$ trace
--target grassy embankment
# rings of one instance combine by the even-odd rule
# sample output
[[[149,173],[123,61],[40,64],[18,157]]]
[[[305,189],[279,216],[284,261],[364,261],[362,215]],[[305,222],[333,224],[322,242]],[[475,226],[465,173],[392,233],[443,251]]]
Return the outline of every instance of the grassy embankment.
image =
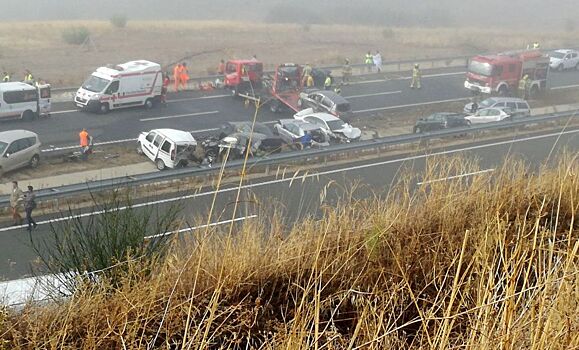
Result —
[[[579,210],[579,165],[575,155],[536,175],[529,175],[523,166],[510,161],[508,167],[467,181],[434,181],[410,192],[417,180],[407,175],[386,198],[343,202],[338,209],[328,209],[322,220],[300,222],[289,233],[271,211],[272,226],[256,219],[232,230],[207,229],[195,234],[194,243],[185,249],[176,247],[154,274],[144,280],[135,262],[122,287],[112,290],[105,285],[82,288],[73,298],[58,305],[26,307],[20,314],[5,313],[0,320],[0,334],[7,349],[43,348],[74,349],[143,349],[154,343],[156,349],[216,348],[246,348],[246,343],[266,349],[341,349],[346,347],[365,349],[445,349],[457,347],[473,349],[570,349],[579,347],[579,240],[576,216]],[[477,166],[459,159],[448,162],[432,161],[425,180],[477,170]]]
[[[242,58],[257,54],[260,59],[271,65],[281,62],[309,62],[316,65],[331,64],[341,64],[346,56],[354,63],[362,63],[363,55],[369,50],[380,50],[386,60],[463,55],[485,51],[496,51],[522,48],[529,42],[539,40],[544,47],[556,47],[577,46],[579,32],[547,32],[519,31],[510,29],[464,28],[401,28],[334,25],[312,25],[251,23],[230,21],[129,21],[128,26],[122,29],[116,28],[106,21],[52,21],[42,22],[0,23],[0,69],[11,71],[18,80],[28,67],[38,77],[49,81],[56,86],[76,86],[95,68],[105,64],[122,62],[133,59],[146,58],[166,65],[188,56],[194,56],[188,59],[191,75],[204,75],[215,71],[219,59],[235,57]],[[61,32],[83,25],[89,30],[94,44],[83,48],[65,43]]]

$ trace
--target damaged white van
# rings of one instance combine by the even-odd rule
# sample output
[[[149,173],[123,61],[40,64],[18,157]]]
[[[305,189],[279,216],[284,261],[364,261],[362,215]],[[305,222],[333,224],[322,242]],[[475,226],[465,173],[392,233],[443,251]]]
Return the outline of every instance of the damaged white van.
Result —
[[[150,160],[154,162],[158,170],[163,170],[167,168],[174,168],[187,165],[196,149],[197,143],[191,133],[184,131],[172,129],[154,129],[150,131],[141,133],[138,138],[137,153],[146,155]]]

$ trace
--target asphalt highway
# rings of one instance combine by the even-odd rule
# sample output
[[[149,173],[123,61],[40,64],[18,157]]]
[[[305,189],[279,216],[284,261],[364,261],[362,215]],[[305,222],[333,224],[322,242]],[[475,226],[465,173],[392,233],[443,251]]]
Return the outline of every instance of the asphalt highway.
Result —
[[[459,156],[478,161],[480,171],[472,173],[458,173],[449,178],[433,179],[437,181],[460,181],[476,176],[489,176],[513,157],[527,162],[533,171],[537,171],[542,163],[553,161],[565,151],[575,153],[579,152],[579,128],[559,131],[544,132],[531,136],[521,136],[425,150],[411,154],[383,157],[379,159],[354,161],[346,164],[321,166],[314,172],[286,173],[248,181],[241,188],[237,213],[233,214],[238,191],[235,185],[227,185],[216,191],[211,186],[169,195],[159,195],[151,194],[150,198],[136,202],[135,208],[151,207],[162,212],[172,205],[178,205],[191,227],[208,223],[214,225],[226,225],[233,219],[239,222],[246,220],[265,219],[271,217],[273,208],[277,208],[288,226],[307,217],[318,217],[322,212],[324,206],[333,206],[353,190],[354,198],[366,198],[370,193],[385,194],[407,171],[414,175],[411,186],[417,186],[423,181],[422,176],[427,163],[443,157]],[[17,279],[31,274],[31,265],[37,258],[30,246],[30,238],[24,227],[0,226],[0,279]],[[58,229],[70,219],[67,213],[52,215],[38,216],[39,227],[32,232],[32,239],[37,240],[50,238],[51,224]],[[90,208],[74,215],[92,216],[100,213]],[[215,205],[212,216],[208,217],[209,209],[214,199]],[[190,232],[184,226],[182,236]]]
[[[78,142],[78,132],[85,127],[93,137],[96,143],[112,142],[137,138],[139,132],[157,128],[173,128],[204,133],[213,131],[226,121],[239,121],[252,119],[255,110],[251,107],[245,107],[242,101],[232,98],[225,90],[216,90],[209,93],[192,92],[170,93],[168,106],[164,107],[158,106],[149,111],[139,108],[112,111],[106,115],[102,115],[77,111],[72,102],[54,103],[52,117],[31,122],[25,122],[14,120],[0,122],[0,130],[25,129],[38,133],[46,149],[50,146],[61,147],[75,147]],[[363,118],[381,111],[465,99],[471,95],[463,86],[465,76],[463,67],[423,71],[423,90],[410,90],[408,77],[388,74],[388,79],[375,75],[342,88],[342,95],[349,99],[356,116]],[[579,86],[579,71],[569,71],[561,73],[552,72],[552,89],[564,89]],[[258,120],[265,122],[273,122],[278,119],[292,117],[290,112],[275,114],[267,108],[261,108]]]

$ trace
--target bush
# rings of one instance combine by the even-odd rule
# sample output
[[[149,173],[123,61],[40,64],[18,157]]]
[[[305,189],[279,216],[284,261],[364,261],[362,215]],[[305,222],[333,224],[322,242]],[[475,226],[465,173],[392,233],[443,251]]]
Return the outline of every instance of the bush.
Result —
[[[90,35],[90,32],[88,28],[83,26],[77,26],[73,27],[67,28],[62,31],[62,37],[65,42],[72,45],[80,45],[84,43]]]
[[[155,211],[153,207],[133,208],[130,198],[123,198],[113,192],[112,197],[102,200],[93,199],[94,208],[100,214],[83,217],[72,209],[62,214],[61,223],[51,224],[51,235],[40,239],[30,235],[31,244],[47,271],[57,276],[65,288],[73,292],[80,277],[89,282],[97,280],[106,281],[113,287],[122,285],[121,281],[131,272],[131,268],[137,267],[140,274],[148,274],[158,260],[164,256],[169,237],[165,232],[171,232],[177,221],[179,210],[176,206],[171,206],[164,212]],[[100,271],[98,275],[91,272]],[[144,240],[143,237],[154,237]]]
[[[114,27],[119,28],[125,28],[127,24],[128,20],[127,16],[123,14],[116,14],[110,18],[110,22]]]

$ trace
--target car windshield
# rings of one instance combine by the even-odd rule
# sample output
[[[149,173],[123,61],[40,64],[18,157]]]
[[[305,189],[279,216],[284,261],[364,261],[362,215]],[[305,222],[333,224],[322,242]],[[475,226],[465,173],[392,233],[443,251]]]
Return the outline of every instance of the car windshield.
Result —
[[[346,112],[350,111],[351,108],[349,104],[347,103],[343,103],[345,104],[338,104],[336,109],[340,112]]]
[[[107,87],[110,82],[110,80],[105,79],[95,76],[91,76],[83,83],[82,88],[89,91],[94,92],[101,92]]]
[[[551,52],[549,56],[553,58],[559,59],[563,59],[565,55],[564,53],[558,52]]]
[[[330,130],[337,130],[342,129],[345,125],[345,123],[341,120],[333,120],[331,121],[327,121],[327,124]]]
[[[476,61],[477,60],[472,60],[469,64],[469,71],[476,74],[486,76],[491,76],[492,72],[492,65],[488,63]]]
[[[479,108],[486,108],[491,106],[494,105],[495,101],[494,99],[486,99],[479,103]]]
[[[8,145],[8,144],[4,142],[0,142],[0,155],[2,155],[7,147]]]

